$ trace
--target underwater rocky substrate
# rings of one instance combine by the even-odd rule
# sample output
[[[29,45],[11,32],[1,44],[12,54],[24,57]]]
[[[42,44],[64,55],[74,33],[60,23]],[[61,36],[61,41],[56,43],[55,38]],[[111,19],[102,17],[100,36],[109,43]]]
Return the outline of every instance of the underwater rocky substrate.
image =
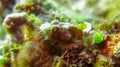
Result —
[[[20,2],[22,2],[22,0],[20,1],[16,1],[16,3],[13,9],[11,8],[9,9],[14,11],[13,12],[9,14],[3,15],[1,16],[4,17],[2,26],[5,32],[4,33],[2,47],[0,43],[0,67],[119,67],[120,65],[119,58],[120,60],[120,28],[119,15],[116,16],[111,19],[106,19],[105,21],[93,22],[91,21],[96,21],[89,18],[88,20],[80,21],[81,18],[77,17],[74,17],[77,13],[78,12],[74,13],[73,11],[73,17],[67,17],[71,15],[69,15],[60,13],[59,11],[56,11],[58,7],[54,2],[50,2],[46,0],[44,1],[35,0],[37,1],[29,0],[25,0],[24,4]],[[2,3],[6,3],[4,2],[2,1]],[[11,4],[13,5],[13,1]]]

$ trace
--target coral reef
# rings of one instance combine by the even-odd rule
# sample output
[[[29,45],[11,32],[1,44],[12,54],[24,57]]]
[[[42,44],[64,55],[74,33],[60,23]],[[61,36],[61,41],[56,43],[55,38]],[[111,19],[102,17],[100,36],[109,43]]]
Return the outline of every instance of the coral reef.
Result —
[[[74,43],[69,45],[66,49],[65,53],[63,54],[62,63],[62,67],[72,67],[70,66],[75,67],[89,67],[90,65],[90,67],[93,65],[91,64],[95,62],[95,56],[92,52],[92,51],[87,48],[82,44],[79,42],[78,43]]]
[[[119,49],[119,37],[120,39],[119,34],[120,36],[119,32],[118,34],[109,34],[105,36],[103,42],[98,45],[99,48],[103,54],[107,56],[111,56],[115,54],[116,54]],[[119,55],[118,53],[117,55]]]
[[[119,58],[120,60],[120,16],[117,11],[119,5],[116,7],[115,5],[111,7],[114,3],[113,2],[112,4],[113,0],[109,1],[97,0],[70,0],[72,1],[66,0],[59,0],[61,1],[53,0],[0,0],[0,67],[119,67],[120,65]],[[101,8],[101,3],[103,3],[103,5],[110,5],[105,7]],[[115,1],[115,4],[120,1],[117,0]],[[95,11],[98,10],[99,8],[99,11]],[[107,18],[110,17],[112,18]]]

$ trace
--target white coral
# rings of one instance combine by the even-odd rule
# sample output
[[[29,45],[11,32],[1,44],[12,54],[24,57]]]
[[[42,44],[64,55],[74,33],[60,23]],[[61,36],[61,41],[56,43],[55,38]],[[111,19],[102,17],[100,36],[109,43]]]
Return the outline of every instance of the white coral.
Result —
[[[92,25],[90,23],[86,22],[83,23],[87,25],[87,26],[84,30],[83,28],[83,32],[88,32],[92,29]]]

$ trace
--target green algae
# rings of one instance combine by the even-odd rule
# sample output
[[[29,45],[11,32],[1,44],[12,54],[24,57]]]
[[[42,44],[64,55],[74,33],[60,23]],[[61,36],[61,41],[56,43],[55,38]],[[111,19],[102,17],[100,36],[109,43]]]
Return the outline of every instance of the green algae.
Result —
[[[103,36],[102,32],[95,32],[93,35],[93,41],[98,44],[99,42],[100,44],[103,40]]]

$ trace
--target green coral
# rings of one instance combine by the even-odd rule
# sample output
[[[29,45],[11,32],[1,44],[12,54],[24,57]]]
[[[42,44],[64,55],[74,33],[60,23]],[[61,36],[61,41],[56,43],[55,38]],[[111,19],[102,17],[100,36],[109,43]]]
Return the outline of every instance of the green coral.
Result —
[[[93,35],[93,39],[94,43],[98,43],[97,44],[102,42],[103,40],[103,36],[102,32],[95,32]]]
[[[36,17],[35,14],[31,13],[28,17],[28,21],[31,22],[35,21]]]
[[[80,30],[82,30],[86,28],[88,26],[84,23],[80,23],[82,24],[75,25],[74,27]]]
[[[28,22],[32,23],[35,28],[39,28],[37,27],[39,26],[43,23],[44,19],[41,17],[36,16],[34,13],[30,13],[32,14],[28,15]]]
[[[11,46],[10,51],[14,51],[22,49],[22,45],[14,44],[16,45]]]

